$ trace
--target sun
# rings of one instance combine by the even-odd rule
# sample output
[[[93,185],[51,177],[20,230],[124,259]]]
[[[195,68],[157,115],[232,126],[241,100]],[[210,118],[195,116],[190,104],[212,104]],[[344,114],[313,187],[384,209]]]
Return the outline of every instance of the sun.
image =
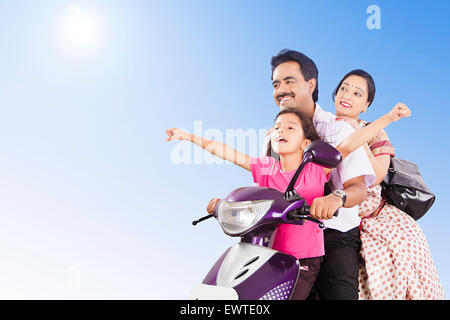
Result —
[[[67,42],[72,45],[78,47],[90,47],[98,43],[100,34],[100,29],[99,24],[97,20],[93,15],[93,14],[85,10],[82,10],[79,6],[71,5],[66,10],[63,28],[64,37]]]

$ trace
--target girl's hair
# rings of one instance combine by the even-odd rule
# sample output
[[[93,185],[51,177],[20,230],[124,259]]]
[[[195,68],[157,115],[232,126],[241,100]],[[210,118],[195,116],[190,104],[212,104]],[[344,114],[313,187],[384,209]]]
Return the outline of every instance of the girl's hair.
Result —
[[[348,78],[349,76],[354,75],[359,76],[365,79],[367,84],[368,90],[368,96],[367,100],[369,103],[369,107],[374,99],[376,90],[375,87],[375,83],[371,75],[365,71],[360,69],[355,69],[346,74],[339,83],[335,89],[332,94],[332,98],[334,102],[338,91],[342,84],[344,80]]]
[[[277,120],[280,115],[289,113],[291,114],[295,114],[300,120],[305,138],[306,138],[312,141],[311,142],[316,140],[320,140],[320,138],[314,126],[312,119],[308,117],[296,109],[292,108],[287,108],[279,112],[275,119],[275,121]]]

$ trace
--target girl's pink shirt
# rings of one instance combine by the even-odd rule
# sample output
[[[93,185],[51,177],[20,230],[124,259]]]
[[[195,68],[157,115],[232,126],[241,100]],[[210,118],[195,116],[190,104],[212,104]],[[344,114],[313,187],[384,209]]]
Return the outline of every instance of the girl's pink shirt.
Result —
[[[299,259],[323,256],[325,254],[323,230],[319,228],[317,224],[306,220],[303,226],[286,224],[279,225],[274,236],[272,248],[281,252],[287,253],[292,255]],[[285,172],[282,171],[280,162],[271,157],[251,157],[251,169],[254,181],[258,186],[272,188],[284,192],[288,186],[296,170]],[[328,179],[322,167],[312,163],[308,163],[301,173],[294,188],[306,201],[308,205],[311,205],[313,200],[324,195],[324,186]]]

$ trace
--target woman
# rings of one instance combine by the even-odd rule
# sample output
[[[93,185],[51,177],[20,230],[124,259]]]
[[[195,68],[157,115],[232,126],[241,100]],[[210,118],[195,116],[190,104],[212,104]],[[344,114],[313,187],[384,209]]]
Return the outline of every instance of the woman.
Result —
[[[366,151],[378,179],[368,190],[368,198],[359,207],[359,214],[363,219],[361,223],[361,239],[362,243],[361,254],[364,261],[360,266],[359,289],[359,299],[445,299],[443,291],[425,236],[416,222],[408,215],[396,207],[387,203],[382,199],[380,182],[385,178],[391,158],[396,155],[386,133],[383,129],[379,134],[369,141],[365,146]],[[360,114],[366,112],[375,97],[375,86],[374,81],[368,73],[362,70],[353,70],[344,76],[332,94],[335,103],[336,113],[340,120],[348,122],[357,129],[367,126],[367,122],[359,119]]]

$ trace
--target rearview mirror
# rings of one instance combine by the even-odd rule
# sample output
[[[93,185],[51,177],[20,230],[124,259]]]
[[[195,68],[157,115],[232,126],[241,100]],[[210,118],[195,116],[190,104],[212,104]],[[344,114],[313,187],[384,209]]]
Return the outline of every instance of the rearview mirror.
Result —
[[[304,156],[305,159],[307,153],[312,155],[311,161],[319,165],[329,168],[333,168],[337,167],[342,160],[342,156],[340,152],[328,143],[318,140],[310,143],[306,149],[305,147]]]

